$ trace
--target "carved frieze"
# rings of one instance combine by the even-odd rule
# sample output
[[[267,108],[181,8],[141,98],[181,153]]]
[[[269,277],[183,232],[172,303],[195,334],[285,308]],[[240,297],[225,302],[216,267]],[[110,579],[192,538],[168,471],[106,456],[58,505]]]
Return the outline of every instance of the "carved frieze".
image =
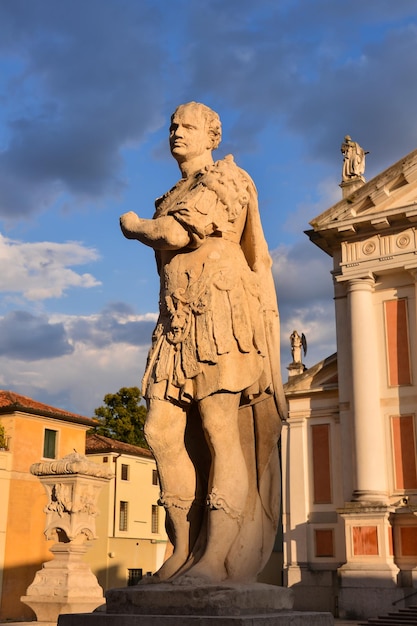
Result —
[[[417,228],[410,228],[401,232],[384,234],[380,233],[374,235],[364,240],[350,242],[346,241],[342,242],[341,248],[342,252],[342,260],[340,265],[342,273],[341,281],[345,277],[352,277],[364,272],[384,270],[399,268],[409,264],[410,261],[417,262]]]

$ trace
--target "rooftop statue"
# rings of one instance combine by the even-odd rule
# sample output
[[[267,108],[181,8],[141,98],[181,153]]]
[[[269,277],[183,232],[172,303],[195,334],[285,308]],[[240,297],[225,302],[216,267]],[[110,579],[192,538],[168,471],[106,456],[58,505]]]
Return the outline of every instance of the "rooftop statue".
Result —
[[[341,147],[341,151],[343,155],[342,178],[343,182],[351,181],[352,179],[361,178],[362,180],[365,170],[365,155],[370,152],[364,150],[357,142],[353,141],[349,135],[346,135]]]
[[[290,334],[291,351],[293,360],[293,364],[302,364],[302,350],[305,357],[307,353],[307,341],[303,332],[300,337],[298,332],[295,330]]]
[[[123,235],[154,248],[160,281],[160,314],[154,333],[143,381],[143,394],[149,407],[144,433],[157,462],[161,489],[160,502],[166,509],[168,534],[174,546],[173,554],[151,578],[156,582],[170,580],[210,583],[253,580],[269,558],[277,528],[280,494],[280,481],[277,448],[281,422],[287,415],[279,364],[279,319],[270,258],[261,225],[255,187],[249,175],[236,165],[231,155],[214,163],[212,153],[221,141],[221,123],[218,115],[203,104],[192,102],[179,106],[172,115],[169,135],[170,149],[183,175],[174,187],[157,200],[153,219],[145,219],[130,211],[119,218]]]

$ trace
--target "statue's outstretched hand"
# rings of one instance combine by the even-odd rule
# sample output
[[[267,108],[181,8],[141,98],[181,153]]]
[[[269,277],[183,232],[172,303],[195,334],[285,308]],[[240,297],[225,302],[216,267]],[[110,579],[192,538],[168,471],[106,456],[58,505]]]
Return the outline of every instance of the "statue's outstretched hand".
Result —
[[[137,238],[138,233],[141,220],[135,212],[130,211],[120,216],[120,226],[123,233],[125,237],[129,239],[133,239]]]

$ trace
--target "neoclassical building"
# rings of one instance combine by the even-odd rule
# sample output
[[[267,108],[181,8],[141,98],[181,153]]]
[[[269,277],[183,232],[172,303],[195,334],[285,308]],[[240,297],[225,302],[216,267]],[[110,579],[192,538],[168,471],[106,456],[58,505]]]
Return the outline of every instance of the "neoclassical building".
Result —
[[[417,149],[368,182],[360,175],[342,180],[343,199],[310,222],[309,239],[332,257],[337,340],[337,353],[312,368],[290,377],[285,389],[289,404],[289,420],[282,437],[283,473],[284,574],[286,583],[294,589],[298,608],[329,610],[342,617],[362,617],[376,615],[417,601],[417,471],[416,448],[417,378]]]

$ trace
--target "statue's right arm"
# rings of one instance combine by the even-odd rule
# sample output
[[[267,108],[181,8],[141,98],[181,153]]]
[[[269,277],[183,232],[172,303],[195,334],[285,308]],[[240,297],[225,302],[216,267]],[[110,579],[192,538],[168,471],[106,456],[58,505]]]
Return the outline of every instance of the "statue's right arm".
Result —
[[[136,239],[142,243],[151,247],[157,250],[174,250],[186,247],[190,242],[190,237],[186,229],[173,217],[169,215],[160,217],[155,219],[148,219],[140,218],[135,212],[131,211],[124,214],[120,217],[120,227],[125,237],[129,239]]]

